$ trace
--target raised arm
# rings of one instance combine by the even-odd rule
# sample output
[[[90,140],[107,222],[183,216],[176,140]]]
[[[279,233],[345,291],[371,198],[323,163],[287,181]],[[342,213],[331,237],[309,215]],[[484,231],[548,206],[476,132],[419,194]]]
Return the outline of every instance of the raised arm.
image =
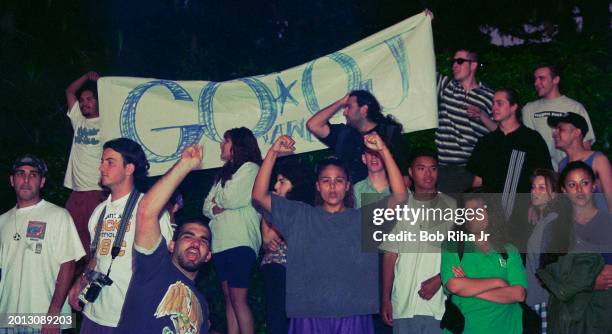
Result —
[[[401,172],[390,151],[384,142],[376,132],[373,132],[364,136],[364,144],[369,149],[379,153],[385,166],[390,189],[392,194],[393,202],[391,207],[406,200],[406,190]]]
[[[136,221],[135,244],[140,247],[151,250],[158,242],[161,235],[161,230],[159,224],[159,216],[173,193],[183,180],[191,171],[200,167],[203,159],[203,150],[201,146],[196,145],[188,147],[184,150],[179,161],[163,176],[159,179],[149,191],[143,197],[138,206]]]
[[[67,87],[65,93],[68,107],[69,111],[78,100],[76,93],[81,87],[86,82],[90,80],[93,81],[97,81],[99,78],[99,74],[94,71],[89,71],[80,77],[75,80]]]
[[[349,97],[348,94],[340,99],[323,109],[319,111],[310,118],[307,122],[307,127],[309,131],[315,135],[319,139],[325,138],[329,135],[330,131],[329,127],[328,122],[336,113],[346,105]]]
[[[252,200],[262,208],[268,212],[271,212],[272,201],[268,189],[270,182],[272,171],[277,158],[280,154],[293,152],[296,148],[294,146],[295,142],[291,137],[284,135],[278,138],[270,148],[265,157],[256,177],[252,192]]]

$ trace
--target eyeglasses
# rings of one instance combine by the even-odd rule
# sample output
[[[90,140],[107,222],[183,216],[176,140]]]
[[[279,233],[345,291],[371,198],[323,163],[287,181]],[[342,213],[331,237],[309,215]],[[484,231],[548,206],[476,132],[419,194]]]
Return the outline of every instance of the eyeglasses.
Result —
[[[463,58],[454,58],[453,61],[453,63],[455,63],[459,65],[461,65],[466,62],[472,63],[470,62],[476,62],[476,60],[472,60]]]

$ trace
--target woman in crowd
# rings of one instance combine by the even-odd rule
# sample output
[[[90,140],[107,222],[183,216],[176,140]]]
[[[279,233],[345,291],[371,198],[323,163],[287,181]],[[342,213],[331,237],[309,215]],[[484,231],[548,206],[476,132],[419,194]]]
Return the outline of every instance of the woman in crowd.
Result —
[[[576,132],[580,133],[582,130],[576,129],[571,132],[572,125],[567,124],[563,125],[563,121],[559,122],[563,118],[559,117],[551,117],[548,121],[550,126],[555,125],[553,131],[553,137],[558,148],[563,148],[567,155],[559,163],[558,170],[561,171],[572,161],[581,161],[588,165],[593,171],[595,176],[595,184],[593,194],[594,200],[598,209],[612,213],[612,168],[608,159],[603,152],[586,149],[583,144],[583,136],[580,136],[578,140],[568,142],[574,133],[574,139]],[[586,120],[581,116],[574,114],[568,117],[577,118],[586,124]],[[564,128],[564,126],[570,126],[570,128]]]
[[[292,201],[268,192],[268,187],[273,167],[279,154],[294,151],[294,142],[289,136],[281,136],[272,146],[266,155],[256,179],[252,194],[254,201],[270,214],[272,224],[283,236],[291,249],[287,269],[287,315],[291,318],[289,333],[373,333],[372,314],[378,311],[378,255],[374,253],[364,253],[361,249],[361,216],[359,210],[352,209],[353,199],[347,169],[336,159],[326,159],[318,164],[316,185],[317,193],[316,207],[297,201]],[[364,135],[364,142],[367,147],[380,153],[385,164],[393,196],[390,203],[393,207],[406,196],[402,176],[389,150],[377,134]]]
[[[550,240],[550,236],[551,226],[559,216],[559,213],[567,214],[567,208],[563,208],[558,204],[563,202],[558,195],[559,191],[557,179],[557,175],[553,170],[545,169],[536,169],[533,174],[531,184],[531,205],[532,211],[535,217],[535,226],[527,242],[527,252],[526,267],[528,276],[528,289],[526,303],[540,315],[542,322],[542,326],[543,334],[546,334],[546,307],[548,300],[548,293],[536,275],[536,271],[540,266],[540,260],[541,254],[545,253],[547,249],[547,245]]]
[[[204,215],[211,219],[210,224],[213,237],[212,244],[213,259],[216,271],[221,283],[224,295],[228,334],[249,334],[254,332],[254,325],[253,316],[248,305],[247,299],[250,275],[256,261],[257,253],[261,244],[261,238],[259,228],[260,216],[251,203],[251,194],[247,189],[251,189],[261,163],[261,154],[256,140],[252,132],[245,127],[229,129],[224,135],[224,140],[221,144],[221,159],[225,162],[216,177],[215,182],[204,202],[203,211]]]
[[[563,224],[563,219],[554,223],[551,242],[548,248],[550,255],[543,257],[538,275],[550,293],[548,309],[548,332],[557,334],[606,333],[612,333],[612,318],[610,312],[612,305],[612,221],[610,213],[598,209],[594,202],[593,191],[596,178],[592,169],[582,161],[575,161],[569,163],[560,174],[560,186],[571,202],[573,213],[571,224]]]
[[[527,283],[526,273],[518,250],[513,246],[502,241],[505,234],[502,229],[505,223],[500,201],[490,198],[494,194],[471,193],[464,195],[464,208],[475,210],[476,214],[470,217],[466,214],[465,233],[474,236],[474,241],[449,241],[443,248],[441,270],[441,278],[446,291],[452,296],[452,301],[465,317],[464,330],[465,334],[502,332],[506,334],[523,333],[521,303],[525,299]],[[482,236],[488,234],[486,238]]]
[[[261,263],[261,268],[263,273],[266,304],[266,330],[268,334],[287,334],[289,322],[286,313],[285,301],[286,295],[286,267],[288,246],[280,232],[265,219],[262,219],[261,229],[265,253]],[[314,178],[310,169],[291,157],[286,157],[275,168],[276,176],[273,193],[278,196],[310,204],[314,204]]]

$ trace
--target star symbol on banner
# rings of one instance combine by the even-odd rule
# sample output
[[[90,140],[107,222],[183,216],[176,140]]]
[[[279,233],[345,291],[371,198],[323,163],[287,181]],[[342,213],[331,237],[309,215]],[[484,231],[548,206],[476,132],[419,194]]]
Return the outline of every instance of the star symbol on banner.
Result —
[[[298,80],[294,80],[287,87],[280,77],[276,77],[276,82],[278,89],[278,97],[274,98],[276,102],[280,102],[280,114],[282,115],[284,110],[284,106],[288,101],[294,105],[299,105],[299,103],[291,94],[291,90]]]

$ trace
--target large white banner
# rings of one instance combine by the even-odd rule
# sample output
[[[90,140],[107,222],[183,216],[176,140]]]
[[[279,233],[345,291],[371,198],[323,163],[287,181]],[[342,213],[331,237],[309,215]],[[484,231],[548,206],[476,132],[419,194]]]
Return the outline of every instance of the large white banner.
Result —
[[[325,148],[305,127],[310,116],[353,90],[366,89],[375,95],[383,107],[383,112],[392,114],[403,124],[405,132],[437,127],[437,111],[435,81],[435,61],[430,17],[419,14],[341,50],[299,66],[275,73],[220,82],[198,81],[178,81],[122,77],[103,77],[98,82],[103,141],[121,137],[131,138],[142,145],[151,164],[150,175],[161,175],[170,168],[185,147],[198,142],[204,146],[205,154],[203,168],[221,167],[219,144],[226,129],[243,126],[250,128],[257,138],[263,155],[278,136],[288,134],[296,140],[297,153]],[[337,123],[345,121],[340,111],[330,122]]]

